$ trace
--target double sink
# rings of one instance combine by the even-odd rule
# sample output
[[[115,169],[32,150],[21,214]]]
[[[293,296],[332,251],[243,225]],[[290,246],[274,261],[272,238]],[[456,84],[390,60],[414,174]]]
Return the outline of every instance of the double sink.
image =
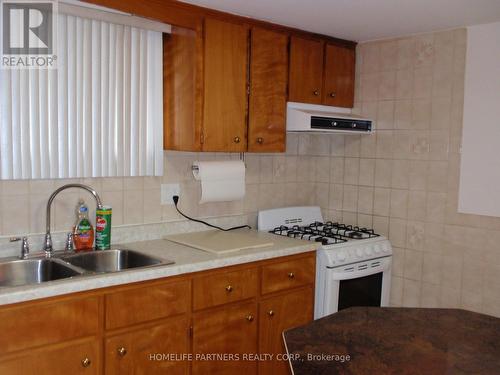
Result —
[[[23,259],[12,260],[0,262],[0,287],[18,286],[43,283],[44,282],[65,279],[72,277],[124,271],[132,269],[162,265],[171,264],[175,262],[158,258],[127,249],[116,249],[112,250],[95,251],[72,254],[63,253],[59,255],[49,258]]]

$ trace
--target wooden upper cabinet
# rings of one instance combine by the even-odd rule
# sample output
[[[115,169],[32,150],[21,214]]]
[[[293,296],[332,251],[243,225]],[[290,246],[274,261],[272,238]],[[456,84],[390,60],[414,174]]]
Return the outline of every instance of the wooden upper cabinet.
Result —
[[[255,27],[251,32],[250,88],[249,109],[248,152],[285,152],[285,136],[286,132],[285,125],[288,76],[288,35]]]
[[[164,102],[163,108],[164,126],[164,149],[173,150],[201,151],[202,104],[202,72],[203,66],[201,57],[202,53],[202,38],[201,31],[172,26],[171,34],[164,34],[163,41],[163,74],[164,80],[163,84]]]
[[[202,151],[244,152],[247,148],[247,77],[248,55],[248,26],[207,18],[205,22],[204,57],[204,94],[203,117],[203,138]]]
[[[354,98],[355,61],[355,50],[353,49],[327,44],[326,49],[324,76],[324,84],[323,103],[327,105],[345,107],[352,107]]]
[[[322,41],[305,39],[291,36],[290,61],[289,88],[289,100],[293,102],[297,102],[317,104],[321,104],[322,100],[323,72],[323,53],[324,45]]]
[[[291,37],[289,88],[289,100],[295,102],[330,105],[330,106],[353,107],[354,95],[355,53],[354,47],[340,46],[319,41],[309,40],[296,37]]]

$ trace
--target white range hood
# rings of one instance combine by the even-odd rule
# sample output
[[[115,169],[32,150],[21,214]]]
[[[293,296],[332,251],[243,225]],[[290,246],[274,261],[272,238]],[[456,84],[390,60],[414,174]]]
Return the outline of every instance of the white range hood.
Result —
[[[374,122],[370,119],[352,113],[351,109],[347,108],[318,105],[292,102],[287,102],[287,121],[286,130],[289,132],[309,132],[332,133],[332,132],[352,134],[370,134],[374,129]]]

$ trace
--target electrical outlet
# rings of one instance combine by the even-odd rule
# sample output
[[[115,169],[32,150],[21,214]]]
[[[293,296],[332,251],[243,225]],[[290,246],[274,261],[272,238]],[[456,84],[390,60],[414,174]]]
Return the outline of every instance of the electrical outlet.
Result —
[[[161,204],[164,205],[173,205],[173,196],[178,195],[176,196],[180,196],[180,185],[178,184],[161,184]]]

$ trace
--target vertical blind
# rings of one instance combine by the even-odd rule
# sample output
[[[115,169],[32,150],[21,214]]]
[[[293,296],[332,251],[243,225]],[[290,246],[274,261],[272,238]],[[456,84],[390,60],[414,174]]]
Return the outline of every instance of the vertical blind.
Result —
[[[23,179],[158,175],[163,173],[162,141],[163,137],[162,90],[162,36],[161,32],[70,15],[58,14],[57,69],[22,69],[0,70],[0,179]]]

